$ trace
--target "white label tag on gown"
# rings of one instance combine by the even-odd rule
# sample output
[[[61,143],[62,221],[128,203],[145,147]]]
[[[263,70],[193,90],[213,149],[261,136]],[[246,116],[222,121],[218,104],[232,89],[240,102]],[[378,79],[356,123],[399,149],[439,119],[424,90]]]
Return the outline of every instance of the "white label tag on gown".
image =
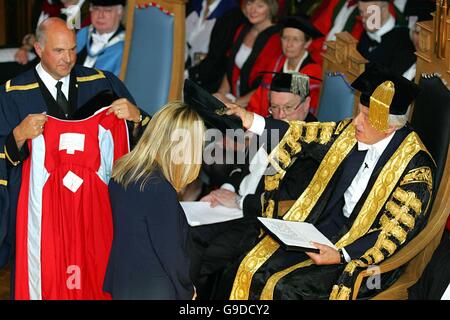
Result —
[[[74,151],[79,151],[83,152],[84,150],[85,134],[73,133],[65,133],[60,135],[59,150],[67,150],[67,154],[73,154],[76,152]]]
[[[63,182],[64,186],[74,193],[76,193],[79,188],[82,185],[83,181],[84,180],[71,171],[68,171],[66,175],[63,179]]]

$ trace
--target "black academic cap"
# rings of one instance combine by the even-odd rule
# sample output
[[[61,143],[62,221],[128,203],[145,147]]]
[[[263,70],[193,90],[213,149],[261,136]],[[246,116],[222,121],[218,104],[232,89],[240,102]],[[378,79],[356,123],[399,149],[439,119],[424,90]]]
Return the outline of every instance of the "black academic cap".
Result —
[[[113,102],[119,98],[113,91],[109,90],[105,90],[100,92],[83,104],[83,106],[77,109],[73,115],[71,116],[71,120],[80,120],[85,119],[91,116],[100,109],[104,107],[110,106]]]
[[[125,6],[126,4],[126,0],[90,0],[91,4],[97,6],[108,6],[121,5]]]
[[[282,29],[283,28],[294,28],[299,30],[303,32],[310,37],[314,39],[319,38],[325,36],[317,29],[316,29],[308,19],[298,16],[291,16],[284,18],[281,22]]]
[[[309,83],[310,78],[320,81],[322,80],[308,75],[296,72],[291,73],[271,72],[261,72],[264,73],[269,73],[274,74],[270,87],[270,91],[281,92],[289,92],[300,96],[304,100],[310,94]]]
[[[375,90],[378,86],[387,81],[391,81],[394,85],[395,93],[389,107],[389,114],[398,115],[402,115],[406,114],[408,108],[418,94],[419,90],[418,86],[413,82],[412,82],[400,75],[397,75],[390,72],[384,67],[378,64],[369,64],[366,69],[351,85],[355,89],[361,92],[360,103],[370,108],[370,99]]]
[[[191,80],[187,78],[184,83],[184,102],[198,113],[204,121],[207,127],[211,128],[215,128],[225,133],[227,129],[243,129],[243,127],[241,119],[235,116],[226,115],[225,113],[227,109],[224,103],[215,97]]]

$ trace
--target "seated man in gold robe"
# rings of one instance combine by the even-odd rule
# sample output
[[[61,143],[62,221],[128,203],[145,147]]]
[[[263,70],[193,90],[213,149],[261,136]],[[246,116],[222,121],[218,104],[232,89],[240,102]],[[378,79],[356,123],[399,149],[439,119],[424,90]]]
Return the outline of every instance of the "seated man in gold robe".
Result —
[[[333,243],[337,249],[325,245],[315,244],[321,253],[287,251],[268,234],[242,259],[236,273],[236,266],[227,269],[222,278],[221,289],[216,292],[216,298],[246,299],[348,299],[352,297],[352,290],[356,278],[361,271],[377,265],[394,254],[419,233],[428,220],[429,205],[433,192],[434,161],[417,135],[407,123],[407,111],[418,91],[417,86],[405,78],[391,74],[384,68],[374,65],[366,70],[351,86],[361,92],[359,113],[352,121],[346,120],[336,123],[283,122],[262,118],[234,105],[230,105],[228,113],[240,116],[245,127],[256,134],[265,129],[281,129],[278,158],[279,170],[287,168],[293,156],[309,150],[322,156],[321,164],[309,185],[288,212],[282,218],[286,220],[311,222]],[[402,270],[395,270],[381,276],[376,280],[362,284],[358,297],[368,297],[392,284],[399,276]],[[274,180],[282,178],[283,174],[274,175]]]

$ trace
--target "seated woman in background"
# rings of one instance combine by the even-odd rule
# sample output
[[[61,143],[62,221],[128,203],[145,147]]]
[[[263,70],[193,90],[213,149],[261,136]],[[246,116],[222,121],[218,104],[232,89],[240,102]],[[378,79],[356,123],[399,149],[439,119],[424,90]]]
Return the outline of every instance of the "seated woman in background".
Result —
[[[317,110],[318,101],[320,90],[320,80],[322,76],[322,67],[313,60],[308,50],[312,40],[323,36],[308,20],[296,16],[292,16],[283,20],[281,24],[282,28],[281,35],[282,54],[271,61],[267,70],[271,72],[269,73],[264,75],[261,85],[259,87],[251,97],[247,107],[247,110],[257,113],[265,117],[269,115],[269,89],[274,75],[272,72],[280,72],[287,73],[298,72],[310,76],[310,93],[311,99],[310,108],[310,112],[315,115]]]
[[[258,87],[262,78],[261,71],[267,70],[268,63],[277,57],[281,54],[281,47],[279,31],[279,27],[274,25],[273,21],[276,16],[278,8],[278,4],[276,0],[244,0],[243,10],[248,19],[249,23],[245,23],[239,27],[236,33],[227,66],[227,72],[223,79],[217,95],[223,102],[234,102],[244,107],[246,107],[252,94]]]
[[[104,283],[104,291],[111,293],[113,299],[191,299],[194,295],[194,288],[189,275],[190,262],[186,250],[188,226],[186,218],[177,198],[179,192],[197,177],[200,169],[205,128],[200,116],[188,106],[178,102],[173,102],[168,104],[153,117],[139,142],[129,154],[118,160],[114,168],[109,187],[114,223],[114,236]]]

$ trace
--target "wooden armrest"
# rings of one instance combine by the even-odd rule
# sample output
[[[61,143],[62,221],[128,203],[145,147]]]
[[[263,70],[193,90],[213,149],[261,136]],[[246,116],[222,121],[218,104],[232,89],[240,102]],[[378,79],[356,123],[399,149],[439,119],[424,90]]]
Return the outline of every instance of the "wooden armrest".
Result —
[[[277,214],[279,218],[283,217],[289,210],[294,204],[296,200],[284,200],[278,202],[278,210]]]

